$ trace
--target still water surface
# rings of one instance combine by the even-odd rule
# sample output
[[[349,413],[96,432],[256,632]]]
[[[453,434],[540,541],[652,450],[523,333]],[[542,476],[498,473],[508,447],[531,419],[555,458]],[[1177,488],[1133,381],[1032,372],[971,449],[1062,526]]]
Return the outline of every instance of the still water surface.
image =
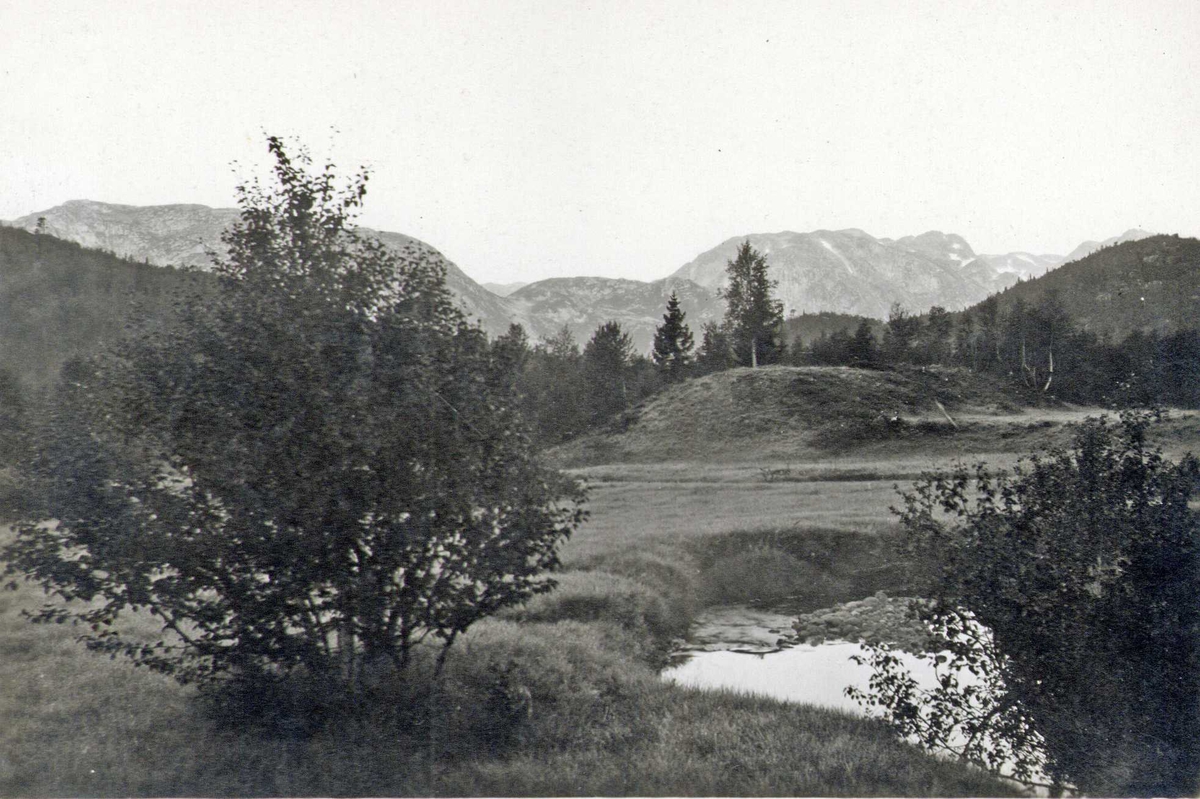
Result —
[[[783,700],[838,709],[862,715],[863,708],[844,694],[848,685],[866,690],[871,674],[870,666],[854,663],[850,658],[866,653],[858,643],[832,641],[816,645],[798,644],[779,640],[790,633],[794,614],[759,610],[741,605],[710,609],[700,616],[687,645],[678,654],[677,664],[663,671],[663,678],[684,686],[745,692]],[[921,688],[929,689],[937,686],[936,675],[930,662],[902,651],[894,651]],[[1034,795],[1047,796],[1045,788],[1037,788]],[[1045,782],[1045,774],[1035,773],[1035,779]]]
[[[790,632],[793,615],[735,606],[709,610],[699,619],[688,646],[680,652],[682,662],[662,672],[664,678],[685,686],[713,689],[725,689],[757,694],[784,700],[861,712],[860,706],[845,696],[844,690],[850,685],[866,690],[871,673],[870,666],[853,663],[851,656],[865,654],[860,644],[837,641],[817,645],[801,644],[780,646],[779,639]],[[897,653],[923,688],[936,685],[934,673],[928,662],[903,652]]]

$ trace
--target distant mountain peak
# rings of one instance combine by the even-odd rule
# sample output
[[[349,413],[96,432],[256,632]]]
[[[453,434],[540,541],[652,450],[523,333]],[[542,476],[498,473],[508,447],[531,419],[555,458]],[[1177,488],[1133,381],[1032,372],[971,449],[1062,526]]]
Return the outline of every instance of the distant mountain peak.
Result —
[[[935,304],[957,309],[985,297],[990,287],[962,269],[977,257],[963,236],[933,231],[896,240],[875,238],[857,227],[839,230],[815,230],[808,233],[787,232],[743,235],[726,241],[675,271],[674,276],[688,278],[714,291],[725,282],[725,266],[744,240],[767,256],[772,278],[777,281],[776,295],[784,304],[786,314],[827,311],[885,319],[893,302],[899,302],[912,311],[922,311]]]
[[[1105,247],[1132,241],[1137,241],[1151,237],[1158,234],[1135,228],[1127,229],[1123,234],[1100,241],[1086,241],[1082,243],[1063,259],[1063,263],[1073,262],[1085,257]]]

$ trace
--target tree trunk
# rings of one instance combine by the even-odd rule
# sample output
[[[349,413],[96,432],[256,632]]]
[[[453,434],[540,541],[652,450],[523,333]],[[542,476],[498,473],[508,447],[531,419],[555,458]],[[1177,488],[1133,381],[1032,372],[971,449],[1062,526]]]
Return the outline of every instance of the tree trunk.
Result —
[[[1036,369],[1028,366],[1026,354],[1026,343],[1024,337],[1022,337],[1020,351],[1022,380],[1028,388],[1036,388],[1037,377],[1036,374]]]
[[[339,626],[337,632],[337,644],[342,676],[347,685],[352,685],[355,678],[355,637],[352,622],[345,620]]]
[[[752,337],[752,341],[751,342],[752,346],[751,350],[752,362],[752,368],[757,368],[757,341],[756,337]]]

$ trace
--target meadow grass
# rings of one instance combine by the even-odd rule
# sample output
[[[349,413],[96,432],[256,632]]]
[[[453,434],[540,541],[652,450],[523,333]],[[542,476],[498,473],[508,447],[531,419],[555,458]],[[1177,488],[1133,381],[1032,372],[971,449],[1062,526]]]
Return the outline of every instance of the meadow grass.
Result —
[[[30,626],[16,614],[38,598],[25,588],[5,595],[0,614],[0,638],[6,642],[0,669],[5,688],[0,736],[0,796],[545,795],[847,794],[931,795],[997,795],[1008,789],[973,770],[934,759],[898,741],[880,724],[827,711],[725,693],[708,694],[663,683],[643,657],[640,635],[614,622],[488,620],[473,629],[452,656],[434,703],[435,735],[409,736],[394,717],[416,709],[410,692],[397,685],[376,695],[381,722],[329,726],[308,737],[277,738],[220,724],[207,714],[193,691],[158,676],[82,651],[68,626]]]
[[[685,634],[697,610],[709,603],[790,601],[804,608],[857,599],[906,579],[888,560],[897,482],[904,484],[930,460],[923,456],[874,456],[798,465],[801,480],[766,483],[758,465],[705,462],[599,467],[583,474],[591,482],[590,520],[563,546],[558,590],[473,627],[451,654],[441,686],[432,692],[382,681],[363,717],[288,738],[230,724],[213,715],[191,688],[85,651],[69,626],[31,626],[18,615],[41,600],[29,586],[0,596],[0,677],[5,687],[0,735],[0,796],[277,795],[1005,795],[1013,789],[971,768],[935,759],[899,741],[880,723],[835,712],[728,693],[690,690],[660,681],[656,670],[674,640]]]
[[[736,694],[686,689],[660,680],[656,668],[702,607],[713,604],[786,602],[798,610],[812,610],[886,591],[900,594],[918,570],[894,553],[896,488],[949,461],[985,459],[1005,469],[1031,447],[1065,440],[1086,409],[985,407],[993,395],[966,382],[928,387],[909,378],[824,369],[807,374],[778,369],[689,382],[681,389],[688,435],[680,436],[667,406],[648,408],[651,430],[578,442],[552,455],[591,485],[590,518],[563,547],[558,589],[474,626],[452,652],[439,684],[402,683],[381,673],[358,710],[298,730],[247,724],[219,715],[189,687],[84,650],[70,626],[31,626],[19,614],[43,601],[29,585],[0,597],[0,796],[545,795],[1006,795],[1014,789],[969,767],[933,758],[897,740],[884,724],[836,712]],[[837,408],[849,401],[893,405],[906,415],[906,435],[871,439],[850,432],[846,449],[816,446],[812,438],[811,415],[837,438]],[[1163,432],[1170,453],[1200,442],[1200,417],[1182,414]],[[960,424],[956,431],[929,413],[925,393],[937,390]],[[771,383],[792,393],[769,398],[772,418],[756,413],[753,394]],[[142,635],[153,635],[152,620],[134,618]]]
[[[674,482],[598,483],[591,485],[588,522],[572,536],[562,550],[563,560],[567,566],[625,552],[638,547],[683,547],[688,543],[738,531],[805,529],[832,529],[853,533],[886,531],[895,523],[889,509],[897,500],[894,480],[747,483]]]

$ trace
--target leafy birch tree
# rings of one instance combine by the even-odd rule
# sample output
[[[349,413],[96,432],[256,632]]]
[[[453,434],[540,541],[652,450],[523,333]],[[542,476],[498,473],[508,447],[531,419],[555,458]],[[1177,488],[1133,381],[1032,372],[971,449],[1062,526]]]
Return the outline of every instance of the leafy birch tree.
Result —
[[[274,683],[300,671],[335,691],[352,691],[367,669],[389,668],[408,676],[417,646],[435,644],[437,668],[458,636],[484,616],[551,588],[558,545],[582,518],[580,489],[539,465],[529,444],[506,370],[513,368],[456,309],[444,284],[443,267],[415,245],[398,253],[358,234],[350,223],[366,192],[365,172],[342,187],[331,164],[316,170],[305,153],[292,154],[278,138],[269,138],[274,180],[240,186],[241,217],[224,238],[229,252],[215,263],[221,286],[213,297],[186,305],[176,328],[137,332],[96,360],[74,369],[32,437],[34,452],[24,467],[42,501],[39,516],[18,526],[18,539],[3,552],[8,574],[33,580],[56,596],[33,620],[82,623],[87,646],[207,687]],[[151,640],[124,632],[123,616],[141,609],[161,620],[161,635]]]
[[[905,496],[900,515],[913,561],[931,564],[933,577],[921,590],[930,601],[918,608],[936,634],[936,662],[949,665],[936,689],[922,692],[891,653],[877,648],[871,659],[875,670],[870,692],[858,695],[905,734],[994,770],[1006,760],[1028,773],[1039,764],[1058,788],[1069,782],[1090,795],[1192,796],[1200,786],[1200,615],[1200,519],[1190,504],[1200,481],[1200,465],[1191,455],[1174,464],[1146,441],[1152,414],[1126,411],[1117,426],[1102,418],[1084,423],[1072,447],[1032,457],[1014,476],[962,466],[927,477]],[[959,680],[968,671],[979,679]]]
[[[776,283],[768,278],[768,265],[764,256],[752,247],[747,239],[740,247],[736,257],[727,263],[728,283],[719,293],[727,305],[723,326],[730,338],[736,361],[743,366],[756,366],[782,362],[786,347],[782,339],[783,304],[770,295]]]

